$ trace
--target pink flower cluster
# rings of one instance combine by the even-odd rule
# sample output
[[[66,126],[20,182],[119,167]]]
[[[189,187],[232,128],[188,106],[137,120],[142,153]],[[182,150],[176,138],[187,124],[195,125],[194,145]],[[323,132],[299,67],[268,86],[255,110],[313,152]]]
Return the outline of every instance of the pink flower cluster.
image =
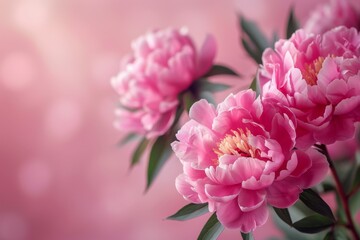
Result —
[[[209,211],[216,211],[219,221],[228,228],[238,228],[243,232],[248,232],[265,223],[268,217],[267,204],[280,208],[285,208],[293,205],[304,188],[308,188],[320,182],[328,171],[328,165],[325,158],[313,148],[305,151],[295,149],[296,143],[296,119],[293,113],[286,107],[271,99],[260,100],[252,90],[248,90],[229,96],[215,108],[204,100],[195,103],[189,112],[191,120],[184,125],[176,136],[178,140],[172,143],[173,150],[182,163],[184,173],[177,177],[176,184],[177,190],[188,200],[194,203],[209,203]]]
[[[317,142],[329,144],[339,140],[345,140],[351,138],[355,132],[354,122],[360,121],[360,33],[354,28],[339,27],[322,34],[308,34],[299,29],[289,40],[281,40],[276,43],[275,50],[267,49],[263,55],[263,66],[258,74],[263,98],[274,98],[286,106],[290,107],[295,114],[298,122],[297,137],[298,147],[307,147]]]
[[[324,156],[312,147],[315,144],[328,144],[351,138],[355,132],[354,123],[360,121],[360,33],[354,28],[338,27],[322,34],[309,34],[300,29],[288,40],[280,40],[275,45],[275,50],[267,49],[263,55],[263,64],[260,68],[258,78],[261,89],[261,96],[257,97],[252,90],[243,91],[229,96],[216,108],[204,100],[195,103],[190,110],[190,120],[180,130],[176,136],[178,140],[172,143],[172,148],[183,165],[183,172],[176,180],[177,190],[188,200],[194,203],[208,203],[209,211],[216,212],[219,220],[226,228],[238,228],[242,232],[249,232],[265,223],[268,217],[267,205],[279,208],[287,208],[295,203],[303,189],[311,187],[321,182],[327,173],[328,164]]]
[[[303,28],[306,32],[318,34],[323,33],[335,27],[340,26],[344,26],[349,28],[352,27],[360,28],[360,13],[356,12],[355,8],[351,4],[349,0],[331,0],[330,3],[327,3],[316,8],[312,13],[309,18],[305,23]],[[360,7],[360,4],[357,6]]]
[[[118,119],[115,124],[117,128],[124,132],[136,133],[151,138],[163,135],[171,126],[175,118],[177,107],[179,103],[178,96],[181,92],[187,89],[197,78],[205,73],[211,68],[216,50],[216,45],[214,39],[209,35],[198,53],[192,40],[188,35],[186,29],[164,29],[150,32],[144,36],[140,37],[132,43],[133,55],[126,60],[122,69],[117,76],[112,79],[112,84],[114,88],[120,96],[120,107],[116,112]]]

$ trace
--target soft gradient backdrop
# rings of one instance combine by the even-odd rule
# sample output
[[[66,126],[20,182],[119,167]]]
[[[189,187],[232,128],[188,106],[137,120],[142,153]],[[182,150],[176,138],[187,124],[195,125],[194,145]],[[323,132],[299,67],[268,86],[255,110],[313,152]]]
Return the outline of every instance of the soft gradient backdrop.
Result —
[[[155,0],[14,0],[10,1],[1,0],[0,7],[0,105],[2,112],[0,120],[0,240],[142,240],[195,239],[209,215],[185,222],[163,220],[186,204],[174,187],[174,179],[181,171],[181,164],[174,158],[167,163],[149,192],[144,193],[145,185],[146,159],[129,172],[129,160],[134,143],[119,149],[115,144],[123,136],[112,127],[117,97],[109,82],[110,78],[118,72],[121,57],[130,52],[130,41],[153,28],[187,26],[198,45],[208,33],[212,33],[217,40],[219,51],[215,62],[230,65],[245,77],[241,80],[230,78],[216,79],[236,85],[233,91],[247,87],[257,68],[239,45],[237,14],[244,14],[247,18],[256,20],[268,35],[277,29],[282,35],[290,6],[295,5],[298,17],[304,19],[313,7],[313,0],[300,1],[278,0]],[[280,236],[270,221],[255,232],[258,240],[271,236]],[[219,239],[241,239],[238,231],[225,230]],[[218,100],[226,94],[219,94]]]

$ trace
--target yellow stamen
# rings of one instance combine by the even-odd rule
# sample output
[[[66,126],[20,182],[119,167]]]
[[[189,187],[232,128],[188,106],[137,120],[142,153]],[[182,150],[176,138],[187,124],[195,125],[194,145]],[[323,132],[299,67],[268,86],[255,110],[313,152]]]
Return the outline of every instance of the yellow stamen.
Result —
[[[248,144],[248,138],[251,134],[251,132],[247,129],[246,128],[246,133],[241,129],[237,129],[239,130],[232,130],[231,133],[233,134],[228,134],[222,139],[220,143],[218,143],[218,148],[213,151],[220,157],[226,154],[231,155],[244,156],[251,157],[255,157],[259,155],[259,150]]]
[[[307,83],[308,84],[312,86],[317,84],[317,80],[318,80],[317,76],[320,71],[322,67],[322,65],[325,59],[324,57],[320,57],[316,59],[311,63],[309,64],[305,64],[305,68],[302,72],[303,77],[304,79]]]

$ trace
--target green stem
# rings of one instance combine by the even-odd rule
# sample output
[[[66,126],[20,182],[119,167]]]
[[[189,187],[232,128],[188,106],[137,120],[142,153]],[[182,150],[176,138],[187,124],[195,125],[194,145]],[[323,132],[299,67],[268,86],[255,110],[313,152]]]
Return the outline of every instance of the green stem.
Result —
[[[330,169],[334,178],[336,186],[338,190],[341,201],[342,201],[346,216],[348,222],[347,227],[351,232],[353,235],[355,240],[360,240],[360,237],[357,232],[351,214],[349,206],[349,201],[348,197],[345,193],[344,189],[342,185],[335,167],[332,161],[328,151],[326,145],[322,144],[317,146],[322,150],[322,152],[325,156],[329,164]]]

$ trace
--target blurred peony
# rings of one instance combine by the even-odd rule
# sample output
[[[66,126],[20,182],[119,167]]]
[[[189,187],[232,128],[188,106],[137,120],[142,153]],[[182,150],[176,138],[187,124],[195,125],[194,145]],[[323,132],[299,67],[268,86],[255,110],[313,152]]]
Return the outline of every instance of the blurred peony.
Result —
[[[296,136],[295,129],[296,122],[293,113],[287,108],[282,106],[271,99],[261,101],[251,89],[234,95],[229,95],[216,109],[205,100],[200,100],[193,105],[190,111],[190,120],[180,129],[176,136],[178,140],[172,143],[172,147],[176,155],[183,164],[184,173],[177,177],[176,184],[177,190],[188,200],[194,203],[208,203],[210,212],[216,211],[219,221],[226,227],[239,229],[243,232],[249,232],[264,224],[268,217],[267,204],[280,208],[286,208],[295,203],[303,189],[313,186],[321,181],[328,171],[328,165],[323,155],[312,148],[306,151],[294,149]]]
[[[355,28],[338,27],[321,35],[306,34],[304,30],[299,30],[288,40],[280,40],[275,45],[275,50],[267,49],[263,55],[263,65],[259,72],[259,80],[264,98],[275,98],[283,104],[290,107],[297,117],[297,147],[307,147],[317,142],[329,144],[339,140],[345,140],[354,136],[355,131],[354,122],[359,121],[360,116],[360,35]]]
[[[148,138],[156,137],[164,134],[171,126],[175,118],[177,107],[179,103],[178,99],[178,95],[192,84],[192,82],[205,73],[211,68],[216,50],[216,45],[214,39],[210,36],[208,36],[199,52],[197,52],[192,40],[188,35],[186,29],[165,29],[163,30],[153,31],[139,38],[132,43],[133,55],[126,60],[124,66],[117,76],[112,79],[112,84],[114,88],[120,96],[120,106],[116,112],[118,119],[115,124],[118,129],[124,132],[136,133],[144,135]]]
[[[330,3],[325,4],[320,6],[314,10],[304,25],[304,30],[309,33],[321,34],[335,27],[342,26],[349,27],[357,27],[359,30],[360,24],[360,19],[359,14],[355,10],[348,0],[331,0]]]

